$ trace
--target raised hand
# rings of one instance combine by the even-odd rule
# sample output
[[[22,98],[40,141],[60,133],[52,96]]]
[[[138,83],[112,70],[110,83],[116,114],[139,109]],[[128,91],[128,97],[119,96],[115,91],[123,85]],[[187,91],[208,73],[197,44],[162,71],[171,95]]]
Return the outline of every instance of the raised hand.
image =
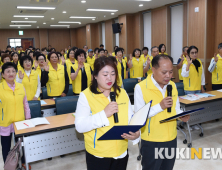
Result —
[[[214,54],[214,61],[217,62],[218,60],[217,54],[215,52]]]
[[[132,60],[133,58],[132,54],[130,54],[129,59]]]
[[[189,66],[190,65],[192,64],[192,59],[190,59],[190,58],[187,54],[186,58]]]
[[[184,59],[183,53],[181,56],[181,60],[184,61],[185,57]]]
[[[44,62],[44,70],[48,72],[49,70],[49,66],[47,62]]]
[[[18,74],[19,72],[19,78],[22,79],[24,78],[24,72],[23,74],[21,70],[19,70]]]
[[[148,56],[147,58],[147,65],[150,65],[151,61]]]
[[[35,64],[34,68],[35,66],[35,70],[37,68],[39,64],[38,61],[35,61],[34,66]]]
[[[65,58],[63,57],[61,58],[62,62],[62,65],[66,64],[65,63]]]

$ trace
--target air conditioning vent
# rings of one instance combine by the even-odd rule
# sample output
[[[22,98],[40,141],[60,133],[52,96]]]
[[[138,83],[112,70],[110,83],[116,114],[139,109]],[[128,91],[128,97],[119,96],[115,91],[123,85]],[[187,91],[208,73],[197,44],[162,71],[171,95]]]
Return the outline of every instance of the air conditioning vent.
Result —
[[[48,10],[29,10],[23,9],[18,11],[20,12],[18,13],[23,14],[43,14]]]

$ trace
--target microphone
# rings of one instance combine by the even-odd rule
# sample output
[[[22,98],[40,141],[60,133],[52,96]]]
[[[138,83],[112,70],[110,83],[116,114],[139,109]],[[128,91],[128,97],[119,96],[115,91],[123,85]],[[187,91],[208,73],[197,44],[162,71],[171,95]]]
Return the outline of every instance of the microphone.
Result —
[[[111,101],[117,102],[116,101],[116,96],[115,92],[110,92],[110,97]],[[112,114],[114,115],[114,122],[117,123],[119,122],[118,118],[118,114],[116,113]]]
[[[167,85],[167,96],[173,97],[172,96],[172,85]],[[168,109],[167,107],[167,112],[171,113],[171,107],[169,107]]]

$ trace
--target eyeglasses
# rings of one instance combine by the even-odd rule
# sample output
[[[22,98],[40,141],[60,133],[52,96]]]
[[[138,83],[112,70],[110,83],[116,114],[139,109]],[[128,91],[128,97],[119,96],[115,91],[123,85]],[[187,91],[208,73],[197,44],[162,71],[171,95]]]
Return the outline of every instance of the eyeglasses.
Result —
[[[197,54],[199,53],[197,52],[191,52],[192,55]]]

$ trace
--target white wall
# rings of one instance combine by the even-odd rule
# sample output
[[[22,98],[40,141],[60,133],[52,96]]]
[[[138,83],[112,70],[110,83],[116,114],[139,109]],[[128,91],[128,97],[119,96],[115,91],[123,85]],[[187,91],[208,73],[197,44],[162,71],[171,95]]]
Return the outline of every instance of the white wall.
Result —
[[[177,64],[177,62],[180,57],[182,53],[183,43],[183,6],[182,4],[180,5],[171,7],[171,56],[172,56],[174,60],[174,64]]]
[[[144,22],[144,47],[148,47],[149,49],[149,55],[151,55],[152,42],[151,39],[152,41],[151,36],[152,38],[151,31],[151,23],[152,25],[151,18],[151,12],[147,12],[149,13],[145,13],[143,14]]]
[[[116,34],[115,35],[116,41],[115,45],[118,46],[119,46],[119,33],[118,33]],[[119,23],[119,20],[117,19],[115,19],[115,23]]]
[[[104,49],[106,49],[105,40],[105,22],[103,22],[102,25],[102,44],[104,45]]]

